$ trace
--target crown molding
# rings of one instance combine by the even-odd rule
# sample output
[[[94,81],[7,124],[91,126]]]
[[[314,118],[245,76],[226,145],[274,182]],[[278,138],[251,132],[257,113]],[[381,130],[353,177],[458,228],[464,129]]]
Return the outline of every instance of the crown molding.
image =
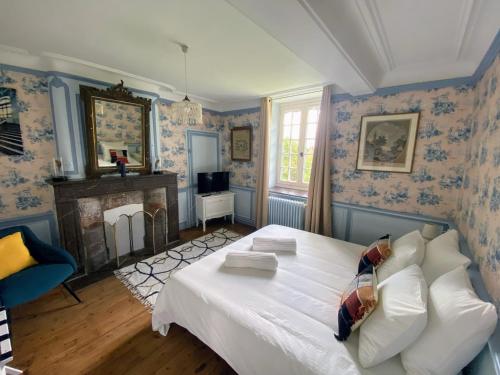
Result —
[[[186,94],[182,91],[177,90],[174,86],[167,83],[154,80],[117,69],[83,60],[49,52],[42,52],[38,54],[31,53],[27,50],[4,45],[0,45],[0,64],[8,65],[26,70],[30,70],[30,73],[40,75],[56,75],[60,74],[71,78],[85,80],[91,80],[105,84],[112,84],[117,82],[121,79],[126,80],[127,86],[137,91],[144,91],[171,101],[179,101],[183,99]],[[218,103],[214,100],[193,94],[189,94],[190,98],[207,108],[217,110]]]
[[[376,89],[373,83],[366,76],[357,65],[350,56],[345,50],[329,29],[310,5],[308,4],[307,0],[297,0],[315,23],[336,49],[349,65],[356,73],[361,80],[366,86],[369,90],[373,91]]]
[[[459,60],[462,56],[463,52],[465,48],[469,42],[474,28],[477,24],[478,19],[483,0],[465,0],[462,6],[461,13],[457,34],[456,51],[456,59]]]
[[[396,66],[385,29],[380,14],[376,1],[372,0],[356,0],[356,4],[366,31],[386,71],[393,70]]]

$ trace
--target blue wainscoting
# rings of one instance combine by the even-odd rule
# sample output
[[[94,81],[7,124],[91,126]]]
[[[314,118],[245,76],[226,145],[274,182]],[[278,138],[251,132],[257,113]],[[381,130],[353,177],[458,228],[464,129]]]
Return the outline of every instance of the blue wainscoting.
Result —
[[[449,220],[408,213],[403,213],[371,207],[339,202],[332,203],[332,217],[334,237],[345,241],[368,245],[382,234],[388,233],[392,234],[394,238],[398,238],[404,234],[416,229],[420,230],[425,223],[430,223],[442,226],[443,231],[448,229],[452,224]],[[255,210],[254,206],[255,198],[255,190],[254,188],[231,185],[230,190],[236,193],[235,206],[235,220],[240,223],[255,226]],[[270,195],[277,197],[304,202],[306,198],[281,193],[271,192]]]
[[[420,230],[425,223],[431,223],[441,226],[444,232],[453,225],[449,220],[408,213],[403,213],[371,207],[339,202],[333,202],[332,207],[332,217],[334,237],[345,241],[368,245],[382,234],[390,233],[395,239],[413,230]],[[255,226],[255,188],[234,185],[230,185],[230,190],[235,193],[235,221],[246,225]],[[184,229],[190,226],[189,221],[189,213],[187,189],[179,189],[179,214],[180,228]],[[271,196],[304,202],[305,198],[286,194],[271,192]]]
[[[32,230],[39,239],[47,243],[55,245],[59,245],[59,238],[57,226],[55,218],[55,213],[51,212],[44,213],[20,217],[4,219],[0,220],[0,229],[21,225],[26,225]]]
[[[230,191],[235,192],[235,221],[241,223],[252,226],[255,226],[256,221],[255,218],[255,190],[254,188],[232,185],[230,185]]]
[[[188,222],[189,218],[188,203],[188,189],[186,188],[182,188],[178,190],[178,198],[179,220],[179,229],[182,230],[190,227],[189,223]]]
[[[333,222],[333,229],[334,237],[345,241],[368,245],[381,235],[389,232],[395,239],[413,230],[420,230],[425,223],[440,225],[443,231],[447,230],[452,223],[446,219],[440,219],[426,216],[407,213],[401,213],[377,208],[337,202],[334,202],[332,210]]]

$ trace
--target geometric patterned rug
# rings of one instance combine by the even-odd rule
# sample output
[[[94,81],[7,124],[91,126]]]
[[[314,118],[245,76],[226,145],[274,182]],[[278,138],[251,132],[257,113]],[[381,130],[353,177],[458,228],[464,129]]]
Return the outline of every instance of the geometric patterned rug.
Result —
[[[116,277],[130,290],[133,295],[147,307],[151,312],[154,307],[158,293],[173,273],[234,242],[243,237],[238,234],[223,228],[193,240],[177,247],[138,262],[115,271]]]

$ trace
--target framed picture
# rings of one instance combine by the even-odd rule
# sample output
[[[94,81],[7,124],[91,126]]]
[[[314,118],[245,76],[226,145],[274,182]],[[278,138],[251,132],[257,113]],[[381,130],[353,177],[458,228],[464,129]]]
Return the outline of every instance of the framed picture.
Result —
[[[362,116],[357,161],[357,169],[361,170],[380,171],[411,173],[419,118],[419,113],[406,113],[402,114],[378,115]]]
[[[231,159],[234,161],[251,161],[252,153],[252,128],[250,125],[245,127],[239,127],[231,129]]]
[[[11,88],[0,87],[0,155],[24,155],[24,149],[19,118],[19,113],[17,99],[16,90]]]

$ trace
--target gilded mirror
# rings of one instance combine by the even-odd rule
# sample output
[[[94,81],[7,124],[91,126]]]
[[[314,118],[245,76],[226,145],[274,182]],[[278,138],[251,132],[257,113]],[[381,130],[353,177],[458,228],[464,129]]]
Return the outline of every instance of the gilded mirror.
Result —
[[[123,86],[123,80],[121,83],[108,89],[104,90],[86,86],[80,86],[80,93],[84,104],[87,140],[87,176],[94,177],[109,173],[117,172],[117,163],[125,163],[127,170],[144,174],[150,173],[149,146],[149,115],[151,104],[149,99],[133,96],[130,91]]]

